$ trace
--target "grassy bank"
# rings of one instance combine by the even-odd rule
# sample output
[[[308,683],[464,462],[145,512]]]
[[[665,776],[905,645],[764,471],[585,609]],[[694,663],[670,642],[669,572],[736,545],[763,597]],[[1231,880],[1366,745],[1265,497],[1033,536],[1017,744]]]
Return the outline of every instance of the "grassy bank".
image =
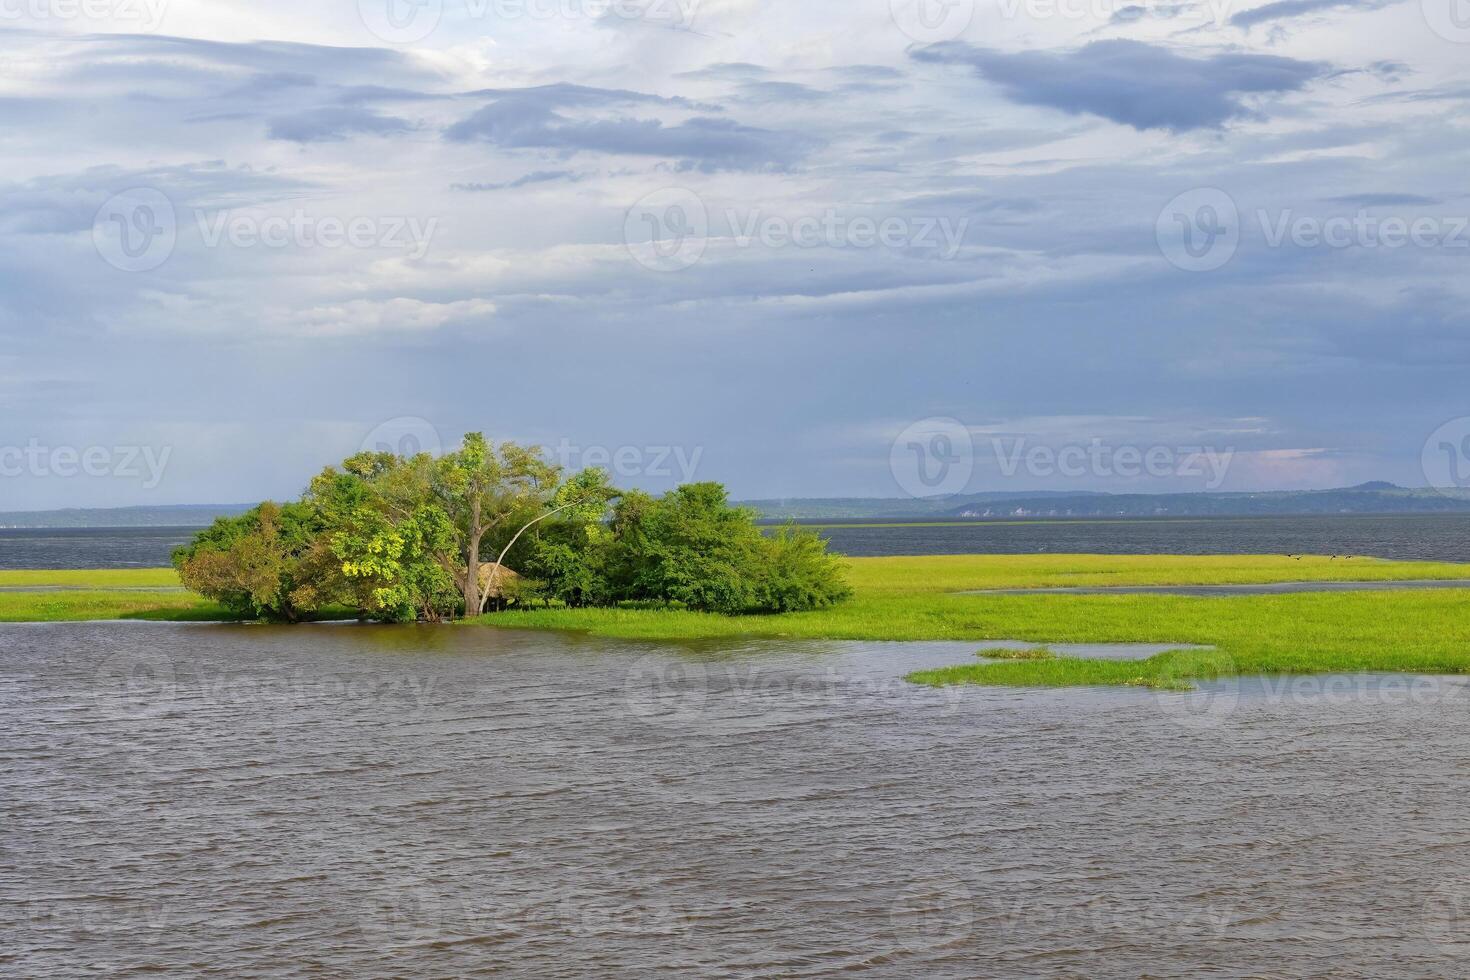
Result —
[[[66,591],[0,591],[0,622],[63,622],[122,619],[162,621],[206,621],[233,618],[222,607],[191,593],[176,591],[181,585],[173,569],[127,569],[120,570],[0,570],[0,589],[54,589]]]
[[[1042,686],[1118,683],[1177,688],[1194,679],[1237,674],[1397,671],[1427,673],[1470,673],[1470,590],[1378,591],[1208,598],[1146,595],[959,595],[962,590],[1072,586],[1213,585],[1303,581],[1391,581],[1468,577],[1465,565],[1268,556],[1077,556],[1037,555],[852,559],[848,564],[856,598],[832,610],[777,616],[730,617],[671,610],[599,609],[537,609],[496,614],[470,621],[470,625],[523,629],[578,630],[601,636],[653,640],[685,640],[726,637],[877,640],[1013,640],[1038,643],[1144,642],[1212,646],[1214,651],[1175,651],[1141,662],[1096,661],[1062,657],[979,661],[914,675],[915,682]],[[183,620],[225,618],[221,609],[188,593],[98,591],[0,594],[0,621],[136,618]],[[173,573],[164,569],[99,573],[0,573],[0,586],[70,586],[104,584],[114,589],[175,585]]]
[[[1138,663],[1063,658],[977,662],[912,676],[917,683],[1052,686],[1131,684],[1178,688],[1192,679],[1240,674],[1381,671],[1461,673],[1470,669],[1470,591],[1321,593],[1217,598],[1139,595],[972,596],[955,594],[963,590],[1012,587],[1143,585],[1213,585],[1303,581],[1393,581],[1467,577],[1463,565],[1269,556],[1062,556],[1046,555],[851,559],[850,566],[856,598],[842,606],[818,612],[762,617],[724,617],[676,611],[533,609],[484,617],[474,622],[504,628],[579,630],[602,636],[654,640],[744,637],[874,640],[1016,640],[1041,643],[1171,643],[1213,646],[1214,651],[1174,651]]]
[[[26,587],[85,588],[103,590],[114,588],[178,588],[180,584],[176,571],[169,568],[147,569],[61,570],[0,570],[0,587]]]

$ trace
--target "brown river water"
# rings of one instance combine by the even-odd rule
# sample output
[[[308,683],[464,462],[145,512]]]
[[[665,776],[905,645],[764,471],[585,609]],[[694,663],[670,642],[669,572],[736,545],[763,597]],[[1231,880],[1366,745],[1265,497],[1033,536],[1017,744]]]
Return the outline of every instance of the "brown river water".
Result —
[[[909,669],[966,662],[975,645],[838,643],[655,645],[472,628],[296,627],[130,624],[0,626],[0,976],[108,976],[957,977],[1470,976],[1470,697],[1461,679],[1373,677],[1247,680],[1187,694],[1110,690],[921,689],[900,680]]]

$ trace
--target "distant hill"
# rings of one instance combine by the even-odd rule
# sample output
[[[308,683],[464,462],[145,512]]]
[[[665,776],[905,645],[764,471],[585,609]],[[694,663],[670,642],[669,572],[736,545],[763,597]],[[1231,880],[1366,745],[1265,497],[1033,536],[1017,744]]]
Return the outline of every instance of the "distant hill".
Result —
[[[103,527],[201,527],[211,524],[217,517],[238,515],[254,505],[234,504],[230,505],[187,505],[92,509],[70,509],[24,512],[0,512],[0,528],[80,528]]]
[[[933,520],[1140,517],[1186,517],[1339,514],[1470,513],[1470,492],[1457,490],[1410,489],[1377,480],[1354,487],[1316,491],[1204,492],[1164,494],[1133,494],[1040,492],[986,493],[939,498],[911,499],[846,498],[745,502],[767,519],[929,519]]]
[[[753,500],[739,502],[744,506],[757,510],[764,519],[799,519],[948,518],[957,507],[989,505],[1019,499],[1044,500],[1054,497],[1060,499],[1089,495],[1070,492],[1030,492],[1021,493],[991,492],[935,498],[796,498],[777,500]]]

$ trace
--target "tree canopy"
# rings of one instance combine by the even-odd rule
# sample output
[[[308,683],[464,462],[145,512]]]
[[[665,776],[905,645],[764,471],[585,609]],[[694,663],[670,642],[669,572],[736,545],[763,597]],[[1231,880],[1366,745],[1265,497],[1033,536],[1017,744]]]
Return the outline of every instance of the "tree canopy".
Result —
[[[839,564],[816,534],[789,526],[768,535],[757,525],[754,512],[731,506],[725,488],[715,482],[684,485],[658,499],[640,491],[619,492],[597,468],[566,475],[535,447],[493,442],[471,432],[457,450],[440,457],[364,451],[322,471],[296,503],[264,503],[239,517],[220,519],[173,555],[183,583],[242,615],[293,623],[339,607],[381,622],[437,621],[536,601],[578,607],[640,602],[729,614],[798,611],[824,607],[849,597]]]

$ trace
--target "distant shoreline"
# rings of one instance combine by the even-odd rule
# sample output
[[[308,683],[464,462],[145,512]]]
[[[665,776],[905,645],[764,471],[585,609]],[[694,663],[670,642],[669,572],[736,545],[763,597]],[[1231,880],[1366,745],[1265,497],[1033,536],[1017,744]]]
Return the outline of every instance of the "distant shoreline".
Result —
[[[1470,517],[1470,502],[1464,509],[1325,512],[1310,511],[1296,512],[1197,514],[1177,515],[1090,515],[1068,516],[1051,515],[978,517],[758,517],[757,524],[768,527],[777,527],[790,523],[814,529],[870,528],[987,527],[1050,525],[1203,523],[1208,522],[1369,518],[1373,519]],[[213,521],[123,524],[28,524],[0,523],[0,531],[95,532],[193,531],[208,527]]]

